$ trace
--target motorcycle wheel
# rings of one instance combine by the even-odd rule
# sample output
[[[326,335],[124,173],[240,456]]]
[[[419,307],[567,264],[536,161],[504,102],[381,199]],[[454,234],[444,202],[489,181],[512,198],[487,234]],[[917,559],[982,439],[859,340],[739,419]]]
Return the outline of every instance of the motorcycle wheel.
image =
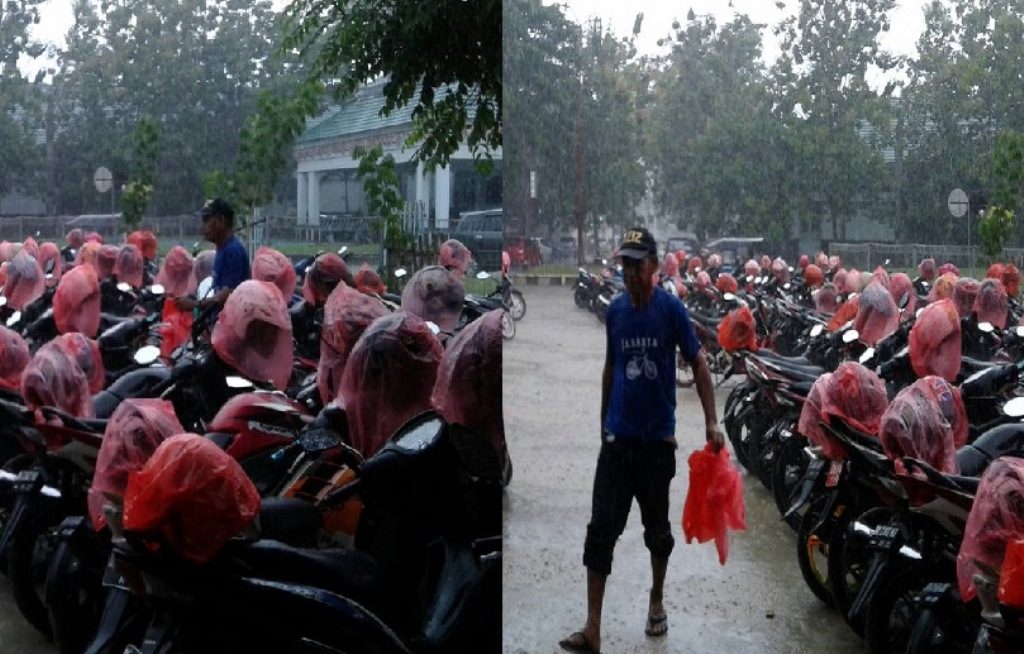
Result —
[[[782,445],[782,439],[780,433],[783,423],[777,422],[767,429],[763,437],[758,441],[753,442],[756,448],[755,459],[753,463],[758,479],[768,491],[772,490],[774,468]]]
[[[603,296],[598,296],[593,303],[593,309],[595,314],[597,318],[600,323],[604,324],[606,320],[607,305],[600,301],[599,297]]]
[[[579,309],[585,309],[590,308],[590,302],[584,289],[577,287],[574,293],[574,300],[575,306]]]
[[[37,504],[28,508],[12,534],[8,547],[8,575],[15,603],[26,620],[36,629],[48,637],[51,635],[49,616],[44,600],[46,577],[51,559],[57,545],[57,528],[65,516],[53,506],[41,506]]]
[[[754,389],[754,385],[749,382],[745,382],[732,389],[726,402],[724,412],[725,417],[723,421],[726,433],[731,443],[736,460],[746,469],[750,470],[750,464],[747,457],[746,438],[745,430],[749,430],[745,420],[735,417],[733,407],[737,402],[742,402],[744,397]]]
[[[862,583],[871,564],[873,553],[865,537],[851,538],[852,522],[850,518],[850,511],[846,511],[833,528],[829,546],[829,582],[835,609],[855,633],[859,636],[864,636],[864,617],[854,620],[849,615],[850,609],[856,599]],[[863,512],[855,520],[872,528],[877,527],[888,522],[892,512],[882,507],[876,507]]]
[[[829,590],[828,567],[828,538],[812,531],[813,526],[817,523],[820,515],[825,508],[828,497],[822,496],[812,501],[807,510],[802,517],[797,536],[797,554],[799,567],[804,581],[813,594],[821,601],[828,606],[832,606],[832,598]]]
[[[88,541],[75,546],[65,541],[61,542],[57,549],[47,575],[46,601],[53,640],[60,654],[80,654],[95,634],[105,603],[104,590],[102,582],[106,559],[100,551],[94,532],[90,532]]]
[[[511,290],[508,309],[513,319],[517,321],[522,319],[525,315],[527,309],[525,300],[521,292],[517,290]]]
[[[905,570],[898,570],[881,585],[869,602],[865,618],[864,636],[868,651],[874,654],[880,654],[888,652],[905,652],[909,643],[911,634],[919,617],[918,596],[928,581],[927,576]]]
[[[803,449],[807,443],[806,439],[799,435],[793,434],[782,442],[773,464],[771,478],[771,488],[774,502],[779,512],[780,516],[784,516],[795,499],[794,495],[811,460]],[[801,513],[795,513],[783,519],[789,527],[795,531],[800,527]]]
[[[515,323],[510,313],[503,310],[502,313],[501,323],[502,327],[502,335],[504,339],[511,339],[515,336],[516,330]]]
[[[16,499],[8,490],[0,491],[0,534],[4,530],[13,510]],[[22,454],[6,461],[0,468],[5,472],[16,474],[32,466],[33,459],[30,455]],[[7,556],[5,556],[0,562],[0,571],[6,577],[8,573],[8,567],[6,563]]]
[[[955,651],[948,644],[944,630],[932,608],[927,608],[922,611],[915,624],[908,643],[906,654],[933,654]]]

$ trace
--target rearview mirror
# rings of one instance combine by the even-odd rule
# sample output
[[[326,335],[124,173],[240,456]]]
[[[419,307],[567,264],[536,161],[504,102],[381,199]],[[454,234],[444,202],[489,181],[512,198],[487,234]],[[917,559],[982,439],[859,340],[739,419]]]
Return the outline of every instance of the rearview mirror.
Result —
[[[150,293],[155,296],[161,296],[165,294],[166,290],[164,286],[160,284],[153,284],[149,289]]]
[[[891,260],[887,258],[884,262],[883,265],[883,267],[888,267],[890,264]]]
[[[729,292],[728,292],[723,295],[723,299],[728,302],[732,302],[736,300],[737,298],[733,293]]]
[[[160,348],[152,345],[142,346],[134,355],[133,359],[139,366],[147,366],[155,362],[159,357],[161,353]]]
[[[440,334],[441,330],[439,326],[435,323],[431,321],[426,321],[426,324],[431,331],[435,336]]]
[[[21,320],[22,315],[20,311],[15,311],[9,318],[6,323],[7,327],[11,327],[16,324]]]
[[[1017,418],[1024,417],[1024,397],[1015,397],[1004,404],[1003,409],[1004,414],[1010,417]]]
[[[910,296],[909,291],[903,294],[900,298],[898,305],[900,310],[904,310],[907,306],[909,302]]]
[[[602,265],[607,266],[608,264],[608,260],[606,259],[602,259]]]
[[[117,290],[121,291],[123,293],[129,293],[132,287],[128,283],[124,282],[119,282],[116,286]]]
[[[788,282],[783,285],[783,289],[786,290],[790,290],[791,286],[792,285]]]
[[[842,339],[845,344],[850,344],[857,341],[859,338],[859,332],[855,329],[850,329],[843,334]]]
[[[198,285],[197,292],[197,297],[200,299],[204,299],[212,293],[213,289],[213,280],[212,276],[208,276],[201,281]]]
[[[821,334],[824,329],[823,325],[819,323],[814,325],[811,329],[810,333],[811,337],[816,338]]]
[[[225,379],[227,386],[232,389],[251,389],[255,388],[252,382],[242,377],[233,375],[229,375]]]
[[[979,330],[984,333],[992,333],[994,330],[994,326],[989,322],[985,321],[978,324]]]
[[[1016,335],[1021,338],[1024,338],[1024,326],[1016,326],[1015,331]]]
[[[349,248],[346,246],[342,246],[337,252],[338,255],[343,257],[349,252]]]
[[[875,353],[875,347],[868,347],[861,355],[859,358],[859,362],[863,365],[865,365],[874,357]]]

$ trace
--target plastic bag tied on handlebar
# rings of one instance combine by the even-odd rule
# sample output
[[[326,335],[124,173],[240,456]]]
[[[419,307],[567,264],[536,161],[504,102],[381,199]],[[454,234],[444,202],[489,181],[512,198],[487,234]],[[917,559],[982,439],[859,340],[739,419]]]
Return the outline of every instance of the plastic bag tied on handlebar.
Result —
[[[329,296],[325,305],[321,337],[320,358],[317,371],[317,385],[322,403],[326,405],[337,397],[342,375],[350,353],[356,342],[368,326],[377,318],[387,315],[388,311],[380,301],[343,284],[339,284]]]
[[[903,456],[922,460],[941,472],[949,474],[960,474],[956,450],[967,442],[968,422],[965,407],[959,390],[938,376],[927,376],[900,391],[883,415],[879,437],[885,454],[893,460],[895,469],[900,472],[908,472],[901,461]]]
[[[292,371],[293,355],[292,324],[285,301],[278,287],[271,283],[248,279],[232,291],[218,317],[211,339],[216,354],[226,363],[248,379],[261,382],[268,381],[281,391],[286,388]]]
[[[154,281],[164,287],[166,296],[174,298],[186,296],[194,293],[197,285],[192,276],[194,263],[192,257],[186,249],[180,246],[175,246],[168,252]]]
[[[53,296],[53,316],[58,332],[62,334],[78,332],[92,338],[96,337],[101,319],[101,297],[99,281],[93,266],[76,266],[62,278]]]
[[[962,350],[961,328],[959,316],[952,300],[945,299],[928,305],[917,318],[909,334],[909,349],[911,362],[914,372],[920,377],[936,375],[950,382],[955,380],[960,370]]]
[[[722,320],[718,327],[718,341],[722,348],[729,352],[736,352],[741,350],[756,351],[757,347],[756,330],[756,325],[754,317],[750,309],[745,305],[729,312]]]
[[[877,436],[883,415],[888,405],[884,382],[873,372],[857,362],[845,362],[833,373],[825,373],[816,380],[802,408],[798,424],[799,431],[814,445],[821,446],[824,457],[833,461],[845,460],[848,454],[842,443],[823,428],[820,423],[832,424],[833,419],[838,419],[860,432],[870,436]]]
[[[256,252],[252,261],[251,271],[252,279],[269,282],[277,286],[286,300],[290,300],[295,291],[296,281],[296,275],[294,266],[288,258],[276,249],[265,246],[261,246]]]

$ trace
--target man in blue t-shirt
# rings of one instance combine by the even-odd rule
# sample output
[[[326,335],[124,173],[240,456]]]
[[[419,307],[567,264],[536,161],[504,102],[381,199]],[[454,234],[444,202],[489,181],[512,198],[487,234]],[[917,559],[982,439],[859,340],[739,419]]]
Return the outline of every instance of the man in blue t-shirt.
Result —
[[[244,246],[234,233],[234,212],[229,203],[222,199],[218,198],[209,201],[194,215],[202,221],[202,236],[216,246],[213,270],[213,287],[214,295],[198,300],[191,298],[178,298],[176,302],[180,309],[188,311],[196,307],[205,308],[211,305],[222,307],[233,289],[250,278],[250,266],[248,256]]]
[[[641,510],[645,543],[650,552],[653,579],[645,634],[654,637],[667,633],[667,619],[662,600],[667,563],[674,545],[669,518],[669,484],[675,473],[676,348],[692,367],[705,420],[706,438],[718,451],[725,441],[717,425],[713,382],[684,304],[653,282],[659,262],[655,240],[647,230],[639,227],[627,231],[617,254],[622,260],[627,293],[620,294],[608,308],[606,358],[602,384],[601,425],[603,438],[594,481],[591,521],[588,525],[583,558],[587,571],[587,620],[584,628],[558,643],[564,649],[576,652],[599,652],[601,615],[607,576],[610,572],[614,546],[625,527],[634,496]]]

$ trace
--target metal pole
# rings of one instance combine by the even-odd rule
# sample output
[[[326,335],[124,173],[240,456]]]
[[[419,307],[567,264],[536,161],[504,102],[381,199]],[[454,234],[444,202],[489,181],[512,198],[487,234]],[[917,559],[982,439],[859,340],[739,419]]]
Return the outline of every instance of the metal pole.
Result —
[[[971,213],[968,209],[967,216],[967,223],[968,240],[969,258],[971,273],[970,271],[969,276],[974,277],[974,256],[972,244],[971,233]]]

